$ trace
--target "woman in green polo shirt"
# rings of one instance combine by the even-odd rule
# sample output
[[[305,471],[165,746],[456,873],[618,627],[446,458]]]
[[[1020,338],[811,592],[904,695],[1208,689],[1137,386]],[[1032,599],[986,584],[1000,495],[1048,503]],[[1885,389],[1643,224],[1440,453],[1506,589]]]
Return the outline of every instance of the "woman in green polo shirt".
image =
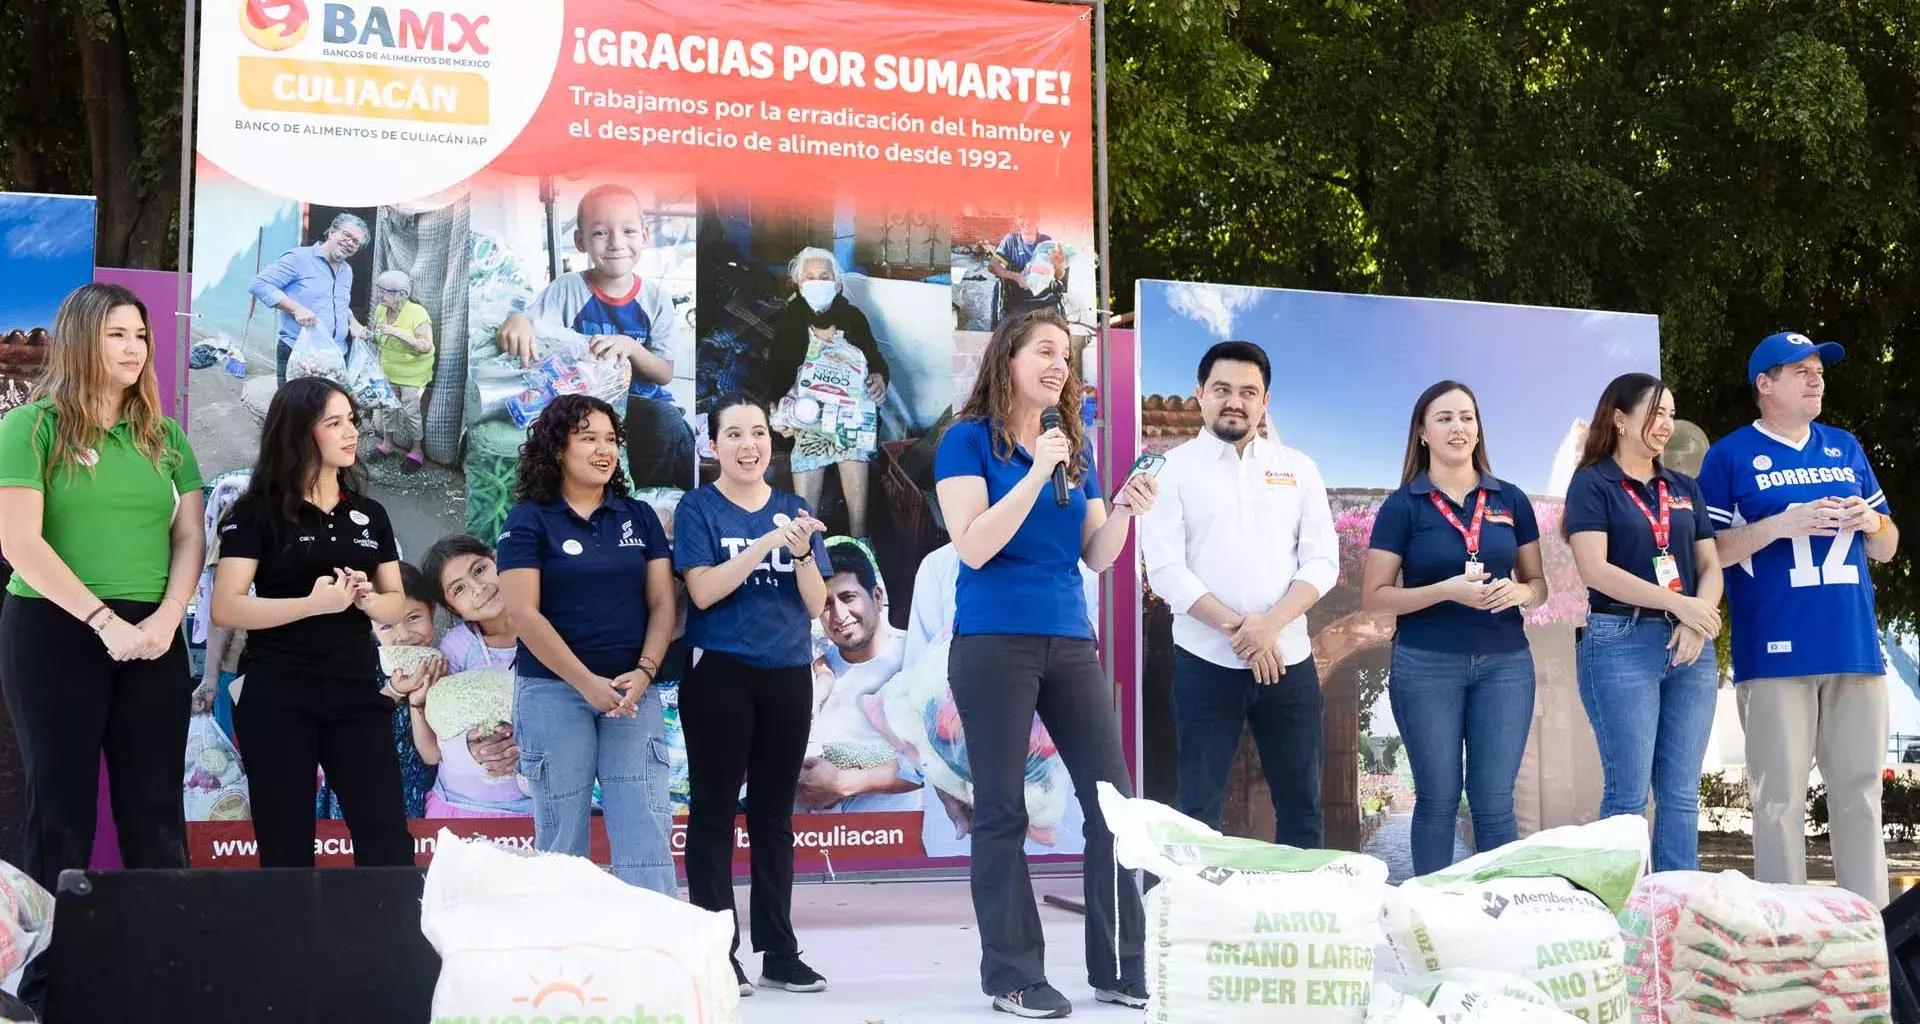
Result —
[[[87,867],[95,835],[99,762],[104,748],[121,854],[128,868],[182,868],[188,863],[179,783],[193,687],[180,626],[204,559],[202,476],[182,429],[162,413],[145,306],[130,292],[116,286],[89,283],[66,297],[55,319],[47,371],[33,401],[0,418],[0,542],[15,570],[0,621],[0,687],[19,740],[28,787],[24,869],[51,890],[61,870]]]

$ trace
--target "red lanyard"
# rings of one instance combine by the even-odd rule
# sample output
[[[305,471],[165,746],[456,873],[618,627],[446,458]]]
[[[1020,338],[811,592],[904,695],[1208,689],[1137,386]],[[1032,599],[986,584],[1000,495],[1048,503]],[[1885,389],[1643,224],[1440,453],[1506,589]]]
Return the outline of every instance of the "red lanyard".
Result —
[[[1627,480],[1621,480],[1622,487],[1647,519],[1652,530],[1654,542],[1662,554],[1668,554],[1671,524],[1669,493],[1665,480],[1660,479],[1655,482],[1658,496],[1659,513],[1657,518]]]
[[[1446,500],[1436,491],[1428,492],[1431,501],[1444,517],[1462,536],[1470,559],[1475,559],[1480,548],[1480,542],[1486,502],[1486,491],[1480,488],[1477,492],[1477,499],[1470,526],[1463,525]]]

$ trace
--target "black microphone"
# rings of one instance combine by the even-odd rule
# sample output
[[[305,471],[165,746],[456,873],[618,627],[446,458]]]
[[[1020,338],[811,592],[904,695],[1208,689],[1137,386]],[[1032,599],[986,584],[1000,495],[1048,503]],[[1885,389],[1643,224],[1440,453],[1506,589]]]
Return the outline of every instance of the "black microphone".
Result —
[[[1065,508],[1070,505],[1070,495],[1067,468],[1064,462],[1054,467],[1052,482],[1055,502],[1058,507]],[[1049,407],[1042,412],[1040,422],[1044,432],[1059,429],[1063,423],[1057,408]]]

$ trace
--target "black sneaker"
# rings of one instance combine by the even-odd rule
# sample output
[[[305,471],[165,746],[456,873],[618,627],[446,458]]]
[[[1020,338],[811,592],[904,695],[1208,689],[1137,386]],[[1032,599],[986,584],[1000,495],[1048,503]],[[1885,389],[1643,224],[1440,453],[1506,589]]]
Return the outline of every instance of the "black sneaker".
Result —
[[[996,997],[993,1001],[994,1010],[1025,1018],[1040,1019],[1064,1018],[1072,1013],[1072,1004],[1064,995],[1043,981],[1019,990]]]
[[[759,985],[766,988],[781,989],[795,993],[812,993],[825,991],[828,987],[827,980],[805,964],[797,954],[768,954],[763,957],[763,961]]]
[[[1149,998],[1144,982],[1124,982],[1111,988],[1095,987],[1095,998],[1098,1002],[1115,1004],[1135,1009],[1143,1009],[1147,1007]]]
[[[732,961],[732,963],[738,986],[739,995],[743,997],[753,996],[755,989],[737,959]]]

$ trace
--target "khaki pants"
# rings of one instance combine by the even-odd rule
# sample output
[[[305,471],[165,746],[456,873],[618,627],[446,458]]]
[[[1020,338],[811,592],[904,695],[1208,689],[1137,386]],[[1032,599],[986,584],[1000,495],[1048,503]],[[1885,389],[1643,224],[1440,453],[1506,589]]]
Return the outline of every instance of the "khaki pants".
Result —
[[[1738,685],[1738,702],[1746,740],[1746,755],[1754,817],[1755,878],[1761,882],[1803,884],[1806,880],[1805,796],[1812,764],[1817,762],[1826,788],[1831,842],[1838,885],[1884,907],[1890,900],[1882,826],[1881,791],[1888,731],[1887,683],[1883,676],[1834,674],[1752,680]]]
[[[399,409],[384,410],[381,415],[386,442],[402,453],[410,451],[421,440],[423,431],[422,400],[424,387],[392,385],[392,389],[401,404]]]

